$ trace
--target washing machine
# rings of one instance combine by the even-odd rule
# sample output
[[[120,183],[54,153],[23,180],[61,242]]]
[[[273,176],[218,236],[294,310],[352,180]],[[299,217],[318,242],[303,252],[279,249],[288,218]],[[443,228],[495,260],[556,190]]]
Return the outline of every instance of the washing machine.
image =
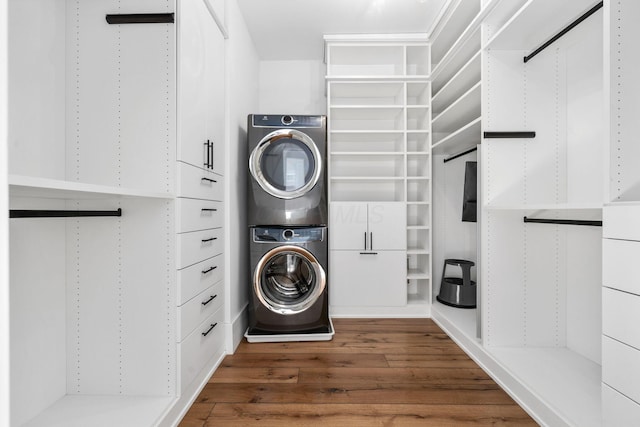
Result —
[[[249,226],[274,225],[327,225],[326,168],[326,116],[318,115],[275,115],[253,114],[248,116],[249,172],[247,205]]]
[[[301,340],[308,339],[329,339],[333,333],[328,309],[327,262],[328,258],[327,227],[294,227],[270,226],[268,227],[250,227],[250,236],[251,291],[249,313],[249,327],[245,335],[250,342],[259,341],[261,337],[272,337],[280,335],[289,335]]]

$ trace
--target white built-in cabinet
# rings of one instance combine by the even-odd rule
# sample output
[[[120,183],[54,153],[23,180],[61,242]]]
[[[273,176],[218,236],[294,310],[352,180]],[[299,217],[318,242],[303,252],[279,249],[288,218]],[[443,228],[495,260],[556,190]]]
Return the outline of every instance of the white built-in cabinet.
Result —
[[[431,290],[431,162],[429,55],[429,46],[424,35],[365,35],[361,36],[325,36],[327,73],[328,121],[328,152],[330,228],[330,260],[331,306],[333,315],[407,315],[425,316],[429,314]],[[377,252],[361,256],[357,250]],[[371,232],[375,227],[372,250],[370,246]]]
[[[175,1],[139,0],[127,2],[13,0],[9,2],[9,190],[11,210],[38,211],[44,217],[10,219],[10,285],[11,425],[51,425],[80,426],[97,425],[146,426],[172,424],[187,408],[191,398],[225,352],[222,326],[204,338],[201,328],[224,321],[224,268],[202,273],[224,257],[224,190],[223,186],[224,122],[223,63],[205,69],[223,83],[212,85],[205,98],[212,108],[202,120],[202,135],[187,136],[185,131],[196,121],[187,90],[185,64],[215,63],[225,57],[221,37],[213,37],[215,25],[208,29],[213,44],[205,54],[191,45],[186,49],[183,38],[194,28],[182,20]],[[176,13],[176,23],[107,24],[106,14]],[[214,141],[213,166],[209,171],[202,162],[207,134]],[[200,159],[189,162],[182,148],[187,139],[197,146]],[[182,3],[199,8],[197,15],[215,7],[200,0]],[[68,210],[72,217],[51,217]],[[185,274],[194,265],[198,266],[196,275]],[[212,294],[219,296],[203,306]],[[88,211],[88,216],[77,216],[79,211]]]

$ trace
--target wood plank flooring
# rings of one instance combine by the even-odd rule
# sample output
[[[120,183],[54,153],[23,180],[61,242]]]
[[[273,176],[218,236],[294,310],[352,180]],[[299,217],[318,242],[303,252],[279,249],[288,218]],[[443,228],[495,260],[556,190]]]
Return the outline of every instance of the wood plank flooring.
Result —
[[[240,426],[310,426],[315,425],[338,426],[533,426],[538,425],[451,340],[429,319],[334,319],[335,335],[332,341],[319,342],[269,343],[241,343],[234,355],[227,356],[200,394],[182,422],[181,427]]]

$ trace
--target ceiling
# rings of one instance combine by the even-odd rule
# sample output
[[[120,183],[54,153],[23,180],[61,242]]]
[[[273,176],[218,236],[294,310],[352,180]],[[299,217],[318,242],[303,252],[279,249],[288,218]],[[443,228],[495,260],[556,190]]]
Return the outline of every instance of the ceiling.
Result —
[[[429,33],[447,0],[237,0],[261,60],[321,60],[323,56],[323,36],[330,34],[380,34],[403,33]]]

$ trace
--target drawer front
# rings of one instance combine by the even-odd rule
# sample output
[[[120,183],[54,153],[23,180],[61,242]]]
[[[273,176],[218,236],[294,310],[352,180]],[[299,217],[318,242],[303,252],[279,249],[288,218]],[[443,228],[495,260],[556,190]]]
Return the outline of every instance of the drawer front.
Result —
[[[207,363],[210,360],[214,357],[219,357],[224,351],[224,326],[223,322],[224,314],[224,309],[220,308],[196,327],[197,328],[179,344],[180,363],[180,371],[181,375],[180,380],[182,392],[195,379],[197,375]]]
[[[632,240],[640,241],[640,205],[634,206],[625,205],[623,206],[605,206],[603,210],[603,237],[608,238]]]
[[[634,348],[607,337],[603,337],[602,346],[602,381],[606,384],[635,401],[640,401],[640,389],[637,384],[640,384],[640,351]]]
[[[603,302],[602,323],[602,328],[603,334],[634,347],[640,349],[640,334],[638,334],[638,326],[640,323],[640,297],[619,291],[606,288],[603,288],[602,298]]]
[[[177,225],[177,232],[189,232],[222,227],[224,219],[223,206],[222,202],[195,199],[179,198],[176,199],[178,220]]]
[[[222,253],[224,244],[223,238],[224,233],[222,228],[194,232],[190,232],[178,234],[177,249],[178,257],[178,268],[181,269]]]
[[[603,427],[639,426],[640,426],[640,405],[613,389],[604,384],[602,385]]]
[[[206,289],[220,281],[224,276],[224,256],[221,254],[186,268],[178,270],[178,305],[182,305],[186,302]]]
[[[178,340],[179,342],[186,338],[192,331],[208,317],[218,310],[222,306],[224,299],[224,282],[221,281],[202,292],[191,299],[178,308]]]
[[[220,201],[224,200],[224,184],[223,177],[214,173],[193,166],[182,162],[178,162],[178,197],[184,197],[209,200],[215,200]]]
[[[621,290],[635,294],[640,296],[640,277],[637,273],[636,263],[640,258],[640,242],[620,240],[603,239],[603,286]]]

